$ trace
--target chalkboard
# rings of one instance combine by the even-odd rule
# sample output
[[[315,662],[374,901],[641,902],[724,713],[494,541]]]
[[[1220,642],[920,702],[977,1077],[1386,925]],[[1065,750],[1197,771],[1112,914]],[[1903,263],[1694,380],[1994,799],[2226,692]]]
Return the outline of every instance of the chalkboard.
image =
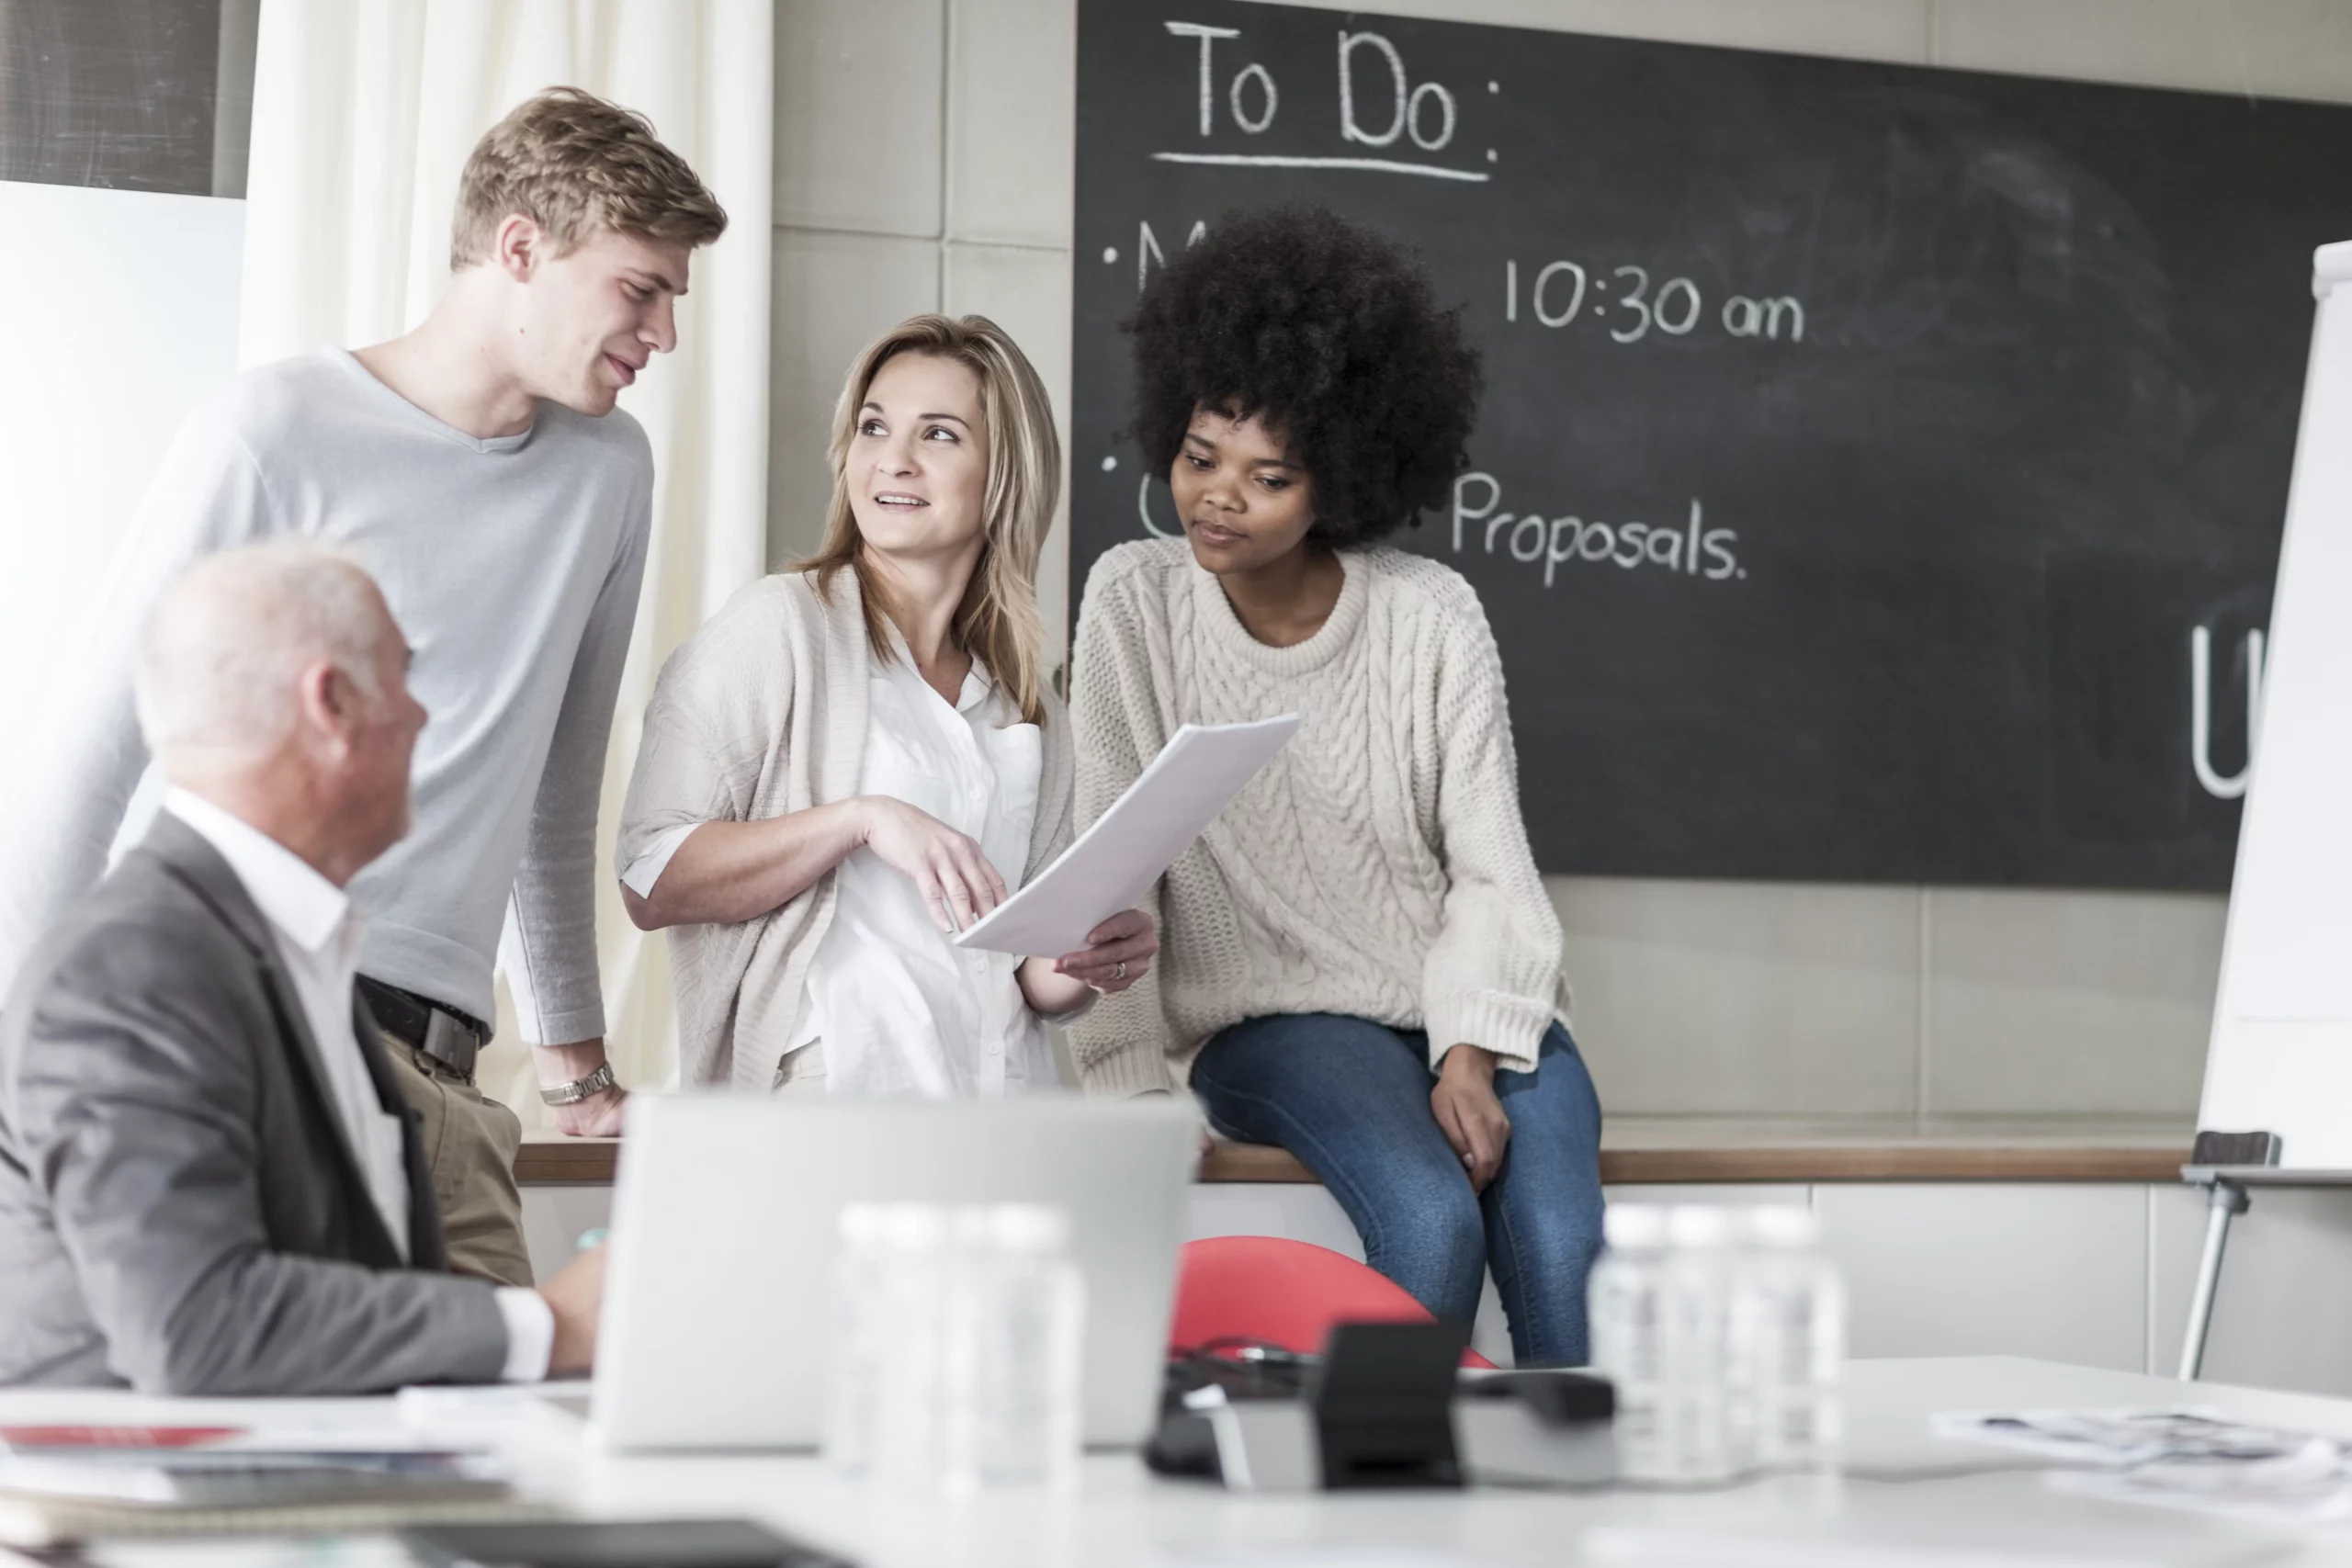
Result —
[[[0,0],[0,179],[189,195],[243,196],[257,0]]]
[[[1544,870],[1580,874],[2209,889],[2227,886],[2309,336],[2312,249],[2352,231],[2352,109],[1215,1],[1080,0],[1071,491],[1074,580],[1119,541],[1176,527],[1167,492],[1127,435],[1131,373],[1121,321],[1148,269],[1228,210],[1313,199],[1418,246],[1485,354],[1488,393],[1453,506],[1396,540],[1462,570],[1480,592],[1504,654],[1531,837]]]

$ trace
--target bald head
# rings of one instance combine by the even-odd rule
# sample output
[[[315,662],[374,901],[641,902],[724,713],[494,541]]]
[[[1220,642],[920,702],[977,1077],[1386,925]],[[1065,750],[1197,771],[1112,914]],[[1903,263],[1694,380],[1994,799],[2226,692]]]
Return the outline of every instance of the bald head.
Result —
[[[140,722],[150,748],[173,783],[208,798],[277,840],[340,886],[407,831],[412,750],[427,716],[407,690],[408,648],[373,581],[350,558],[305,539],[282,539],[209,556],[187,569],[160,597],[145,629],[135,686]]]
[[[399,635],[370,577],[349,558],[306,539],[289,538],[233,549],[202,558],[185,570],[162,595],[146,626],[135,688],[139,718],[149,750],[170,768],[174,757],[198,750],[224,757],[266,757],[286,740],[300,717],[303,673],[323,663],[340,671],[367,699],[379,696],[379,662]]]

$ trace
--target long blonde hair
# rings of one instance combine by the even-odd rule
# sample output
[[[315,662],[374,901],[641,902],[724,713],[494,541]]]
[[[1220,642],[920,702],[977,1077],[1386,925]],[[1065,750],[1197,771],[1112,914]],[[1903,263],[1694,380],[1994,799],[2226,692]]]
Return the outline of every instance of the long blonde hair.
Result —
[[[888,600],[866,559],[850,500],[847,460],[871,383],[884,364],[902,352],[929,355],[964,366],[978,379],[989,445],[984,504],[986,545],[950,629],[956,647],[980,660],[1029,723],[1042,723],[1041,621],[1035,587],[1038,563],[1059,495],[1061,454],[1047,395],[1032,365],[1008,334],[986,317],[926,313],[909,318],[876,339],[855,360],[835,409],[829,450],[834,483],[820,548],[792,570],[815,573],[818,591],[830,599],[833,574],[846,568],[856,577],[870,644],[877,660],[892,660]]]

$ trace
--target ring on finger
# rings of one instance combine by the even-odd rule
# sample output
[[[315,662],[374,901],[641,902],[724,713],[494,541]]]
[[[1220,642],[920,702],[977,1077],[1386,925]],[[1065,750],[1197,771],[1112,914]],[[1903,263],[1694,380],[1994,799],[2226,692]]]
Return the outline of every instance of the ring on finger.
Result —
[[[1126,980],[1128,973],[1128,964],[1124,959],[1117,963],[1114,974],[1115,978],[1121,980]]]

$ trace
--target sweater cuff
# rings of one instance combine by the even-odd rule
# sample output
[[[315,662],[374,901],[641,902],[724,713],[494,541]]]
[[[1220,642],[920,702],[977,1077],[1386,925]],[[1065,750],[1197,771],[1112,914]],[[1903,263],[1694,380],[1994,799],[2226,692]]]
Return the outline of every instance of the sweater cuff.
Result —
[[[1435,1072],[1445,1052],[1457,1044],[1475,1044],[1496,1055],[1500,1070],[1535,1072],[1543,1038],[1555,1019],[1547,1006],[1525,996],[1496,992],[1464,992],[1430,999],[1425,1010],[1430,1068]]]
[[[1128,1098],[1151,1091],[1174,1092],[1174,1083],[1159,1053],[1148,1043],[1112,1046],[1078,1063],[1080,1082],[1087,1094],[1105,1097]]]

